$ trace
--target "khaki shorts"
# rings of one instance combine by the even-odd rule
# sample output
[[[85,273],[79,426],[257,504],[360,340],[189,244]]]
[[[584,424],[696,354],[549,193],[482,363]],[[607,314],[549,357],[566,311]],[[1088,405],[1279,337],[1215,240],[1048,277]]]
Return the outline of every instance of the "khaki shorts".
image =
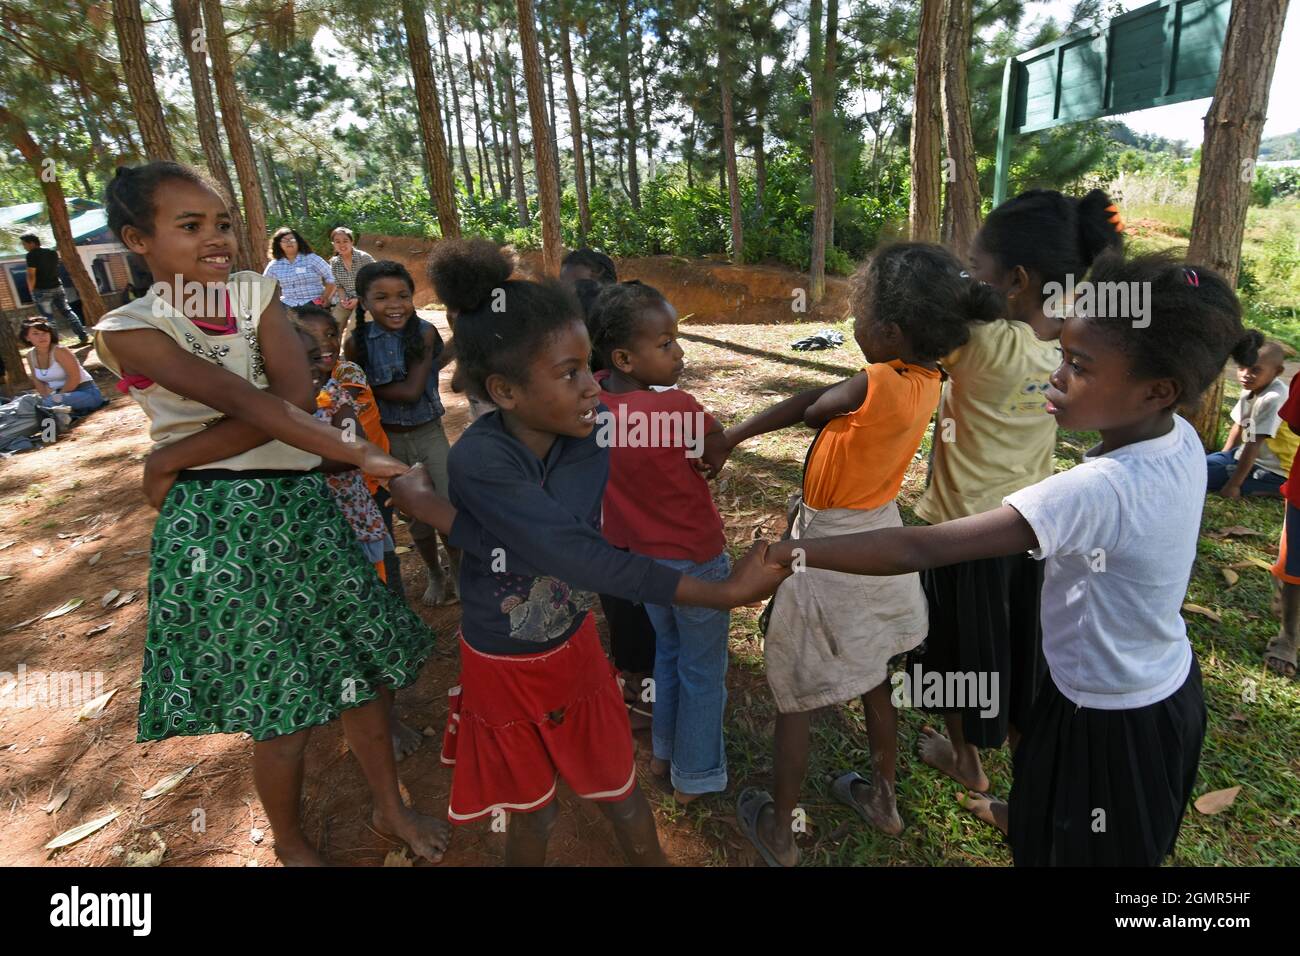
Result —
[[[807,567],[786,579],[776,592],[764,644],[766,675],[780,713],[800,713],[851,700],[887,681],[889,659],[922,643],[928,631],[928,606],[918,575],[864,576]],[[814,510],[799,500],[794,516],[790,538],[817,538],[902,526],[895,502],[865,511],[846,509]]]
[[[437,493],[445,497],[449,495],[449,482],[447,464],[449,445],[439,417],[409,431],[387,431],[391,455],[411,467],[422,462],[428,472]],[[423,522],[413,521],[410,525],[412,537],[418,540],[433,535],[434,529]]]

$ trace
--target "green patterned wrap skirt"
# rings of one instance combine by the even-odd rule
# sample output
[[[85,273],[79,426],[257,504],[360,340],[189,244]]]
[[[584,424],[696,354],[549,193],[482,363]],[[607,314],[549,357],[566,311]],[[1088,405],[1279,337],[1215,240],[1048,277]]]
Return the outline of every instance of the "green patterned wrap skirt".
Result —
[[[265,740],[331,721],[344,710],[376,698],[382,686],[397,688],[413,683],[432,649],[434,633],[380,581],[320,473],[207,473],[183,473],[167,496],[154,529],[150,561],[148,619],[140,699],[138,738],[140,742],[176,736],[247,732],[256,740]]]

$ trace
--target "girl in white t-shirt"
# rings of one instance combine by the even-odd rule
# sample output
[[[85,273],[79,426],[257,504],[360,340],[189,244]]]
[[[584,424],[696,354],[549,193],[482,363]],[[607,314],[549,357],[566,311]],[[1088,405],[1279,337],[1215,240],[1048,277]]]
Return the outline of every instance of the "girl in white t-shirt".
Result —
[[[1179,612],[1194,561],[1206,480],[1203,449],[1193,428],[1175,409],[1192,405],[1218,376],[1228,356],[1247,363],[1260,341],[1241,326],[1241,308],[1230,286],[1217,274],[1158,255],[1131,260],[1106,256],[1093,267],[1092,282],[1135,283],[1114,288],[1149,290],[1145,307],[1119,315],[1071,315],[1060,330],[1062,361],[1049,380],[1047,410],[1064,429],[1100,431],[1101,441],[1078,466],[1008,495],[997,509],[931,526],[896,528],[830,538],[781,542],[769,548],[768,560],[870,575],[900,574],[958,562],[1028,551],[1045,564],[1041,619],[1049,673],[1014,757],[1014,781],[1008,804],[979,793],[964,794],[963,804],[1007,833],[1016,865],[1157,865],[1172,851],[1195,780],[1206,720],[1199,670]]]

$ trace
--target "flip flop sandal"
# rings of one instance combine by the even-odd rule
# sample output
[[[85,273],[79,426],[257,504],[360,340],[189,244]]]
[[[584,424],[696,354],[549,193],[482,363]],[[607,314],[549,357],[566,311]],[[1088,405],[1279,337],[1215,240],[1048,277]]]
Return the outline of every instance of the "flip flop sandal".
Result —
[[[1295,677],[1297,670],[1297,654],[1295,646],[1288,641],[1283,639],[1280,634],[1271,639],[1265,649],[1264,654],[1267,668],[1272,672],[1288,678]]]
[[[852,809],[862,820],[870,826],[874,825],[861,804],[853,798],[852,787],[855,782],[868,786],[870,782],[855,771],[849,771],[836,778],[831,787],[831,792],[835,799]]]
[[[741,831],[749,840],[769,867],[786,868],[776,857],[771,850],[761,839],[758,832],[758,821],[764,808],[770,804],[774,804],[773,798],[765,791],[750,787],[742,791],[737,798],[736,815]]]

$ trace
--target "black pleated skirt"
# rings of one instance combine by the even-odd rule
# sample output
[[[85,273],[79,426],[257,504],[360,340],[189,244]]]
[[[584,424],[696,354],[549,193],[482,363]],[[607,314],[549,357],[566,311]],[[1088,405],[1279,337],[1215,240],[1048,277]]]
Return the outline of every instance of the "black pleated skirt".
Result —
[[[1128,710],[1103,710],[1077,706],[1059,692],[1050,677],[1044,682],[1026,733],[1014,755],[1014,779],[1009,802],[1009,841],[1016,866],[1157,866],[1173,851],[1185,809],[1192,795],[1207,721],[1199,667],[1194,657],[1190,673],[1180,689],[1156,704]]]
[[[1009,724],[1023,731],[1047,672],[1043,656],[1039,612],[1043,572],[1042,563],[1024,554],[977,560],[936,568],[921,574],[929,606],[929,632],[923,647],[909,658],[909,664],[919,664],[926,672],[998,674],[998,707],[993,715],[981,716],[980,706],[960,709],[965,740],[981,748],[997,748],[1006,740]]]

